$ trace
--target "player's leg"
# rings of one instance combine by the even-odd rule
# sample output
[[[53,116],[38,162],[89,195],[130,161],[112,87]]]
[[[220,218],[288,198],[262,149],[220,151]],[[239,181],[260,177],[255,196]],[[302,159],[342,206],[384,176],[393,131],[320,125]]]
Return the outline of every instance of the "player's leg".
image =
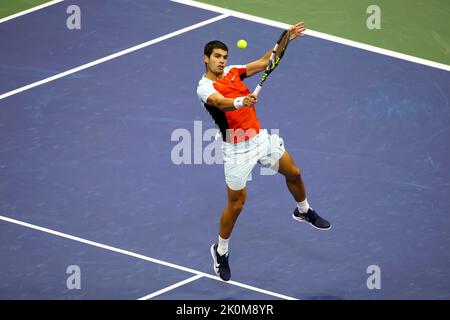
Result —
[[[227,185],[228,202],[222,214],[220,224],[218,242],[212,245],[211,252],[214,264],[214,270],[217,275],[219,275],[222,280],[227,281],[231,279],[231,272],[228,260],[229,255],[228,252],[228,242],[236,221],[242,210],[246,197],[246,187],[239,190],[232,190]]]
[[[246,187],[240,190],[233,190],[226,186],[227,190],[228,200],[226,208],[224,209],[221,217],[219,234],[221,238],[225,239],[229,239],[233,229],[235,223],[242,209],[246,199],[246,195],[247,191]],[[221,252],[219,246],[219,254]]]
[[[246,200],[246,185],[248,178],[257,162],[257,146],[253,141],[248,141],[243,143],[237,144],[224,143],[222,146],[225,178],[227,193],[227,205],[223,211],[221,216],[219,232],[218,238],[218,242],[211,246],[211,252],[214,262],[214,272],[219,275],[221,279],[228,281],[231,277],[231,273],[228,261],[229,253],[228,246],[229,240],[235,224]]]
[[[310,207],[306,197],[305,185],[302,178],[300,169],[295,164],[290,154],[286,150],[278,161],[278,172],[285,176],[287,186],[297,203],[297,207],[293,214],[293,218],[298,221],[310,223],[313,226],[322,230],[326,230],[331,228],[331,224],[326,220],[321,217]]]
[[[289,190],[293,196],[296,202],[302,202],[306,200],[306,192],[304,183],[302,178],[300,169],[296,166],[290,154],[286,150],[279,160],[278,165],[278,172],[284,176],[285,176],[286,183]],[[305,211],[309,210],[309,205],[305,204]]]

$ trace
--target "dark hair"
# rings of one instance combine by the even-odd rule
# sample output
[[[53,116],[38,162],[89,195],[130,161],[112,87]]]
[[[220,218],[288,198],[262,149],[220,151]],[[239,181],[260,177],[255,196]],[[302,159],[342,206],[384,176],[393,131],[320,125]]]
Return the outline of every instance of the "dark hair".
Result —
[[[227,47],[223,42],[216,40],[212,41],[211,41],[206,44],[204,50],[204,55],[208,56],[209,57],[212,53],[214,49],[221,49],[228,52],[228,48]]]

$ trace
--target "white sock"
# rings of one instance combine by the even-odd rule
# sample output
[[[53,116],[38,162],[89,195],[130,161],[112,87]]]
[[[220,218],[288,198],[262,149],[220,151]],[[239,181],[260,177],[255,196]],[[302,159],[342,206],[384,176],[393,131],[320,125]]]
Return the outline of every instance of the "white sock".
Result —
[[[305,200],[301,202],[297,202],[297,208],[299,209],[300,213],[306,213],[310,207],[308,202],[306,198],[305,199]]]
[[[218,240],[218,244],[217,251],[219,255],[225,255],[228,251],[228,245],[229,239],[224,239],[220,237],[220,235],[219,234]]]

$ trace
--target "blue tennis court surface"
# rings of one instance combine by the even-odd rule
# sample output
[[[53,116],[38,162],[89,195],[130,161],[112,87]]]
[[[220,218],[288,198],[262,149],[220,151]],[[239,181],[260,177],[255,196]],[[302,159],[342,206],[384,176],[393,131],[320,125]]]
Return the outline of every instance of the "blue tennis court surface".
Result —
[[[230,64],[244,64],[260,57],[272,46],[280,29],[232,17],[224,18],[0,100],[0,299],[139,299],[199,274],[199,278],[157,295],[153,299],[450,299],[450,104],[450,72],[307,36],[291,44],[280,67],[268,79],[256,109],[261,123],[266,129],[278,129],[289,151],[302,171],[311,205],[334,224],[329,232],[321,232],[290,218],[295,205],[281,176],[261,176],[257,167],[249,184],[247,201],[230,241],[230,261],[234,284],[213,280],[209,246],[216,240],[220,215],[227,199],[221,164],[174,164],[170,155],[177,142],[170,139],[176,129],[188,129],[194,142],[194,121],[201,121],[203,132],[215,126],[195,96],[197,83],[203,73],[202,50],[208,40],[219,39],[230,45]],[[63,2],[0,24],[0,95],[35,82],[214,17],[221,14],[167,1],[71,1],[82,9],[82,30],[68,30],[65,25],[67,3]],[[81,289],[68,290],[66,268],[72,264],[81,268]],[[366,268],[375,265],[381,269],[381,289],[368,290]],[[238,50],[233,44],[242,37],[250,43],[246,50]],[[173,267],[132,256],[128,252],[170,263]],[[126,254],[92,245],[89,241],[124,250]],[[252,90],[259,76],[246,80]],[[212,140],[202,142],[205,148]]]

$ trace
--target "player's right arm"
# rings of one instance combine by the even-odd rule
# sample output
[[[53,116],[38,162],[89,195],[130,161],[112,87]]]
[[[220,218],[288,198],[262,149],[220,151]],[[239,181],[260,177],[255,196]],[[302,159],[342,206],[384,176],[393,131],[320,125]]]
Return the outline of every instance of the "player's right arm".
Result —
[[[217,108],[223,111],[233,111],[241,108],[242,107],[250,107],[254,105],[257,101],[256,95],[252,94],[242,97],[234,98],[226,98],[220,93],[217,92],[210,95],[207,100],[207,104]]]

